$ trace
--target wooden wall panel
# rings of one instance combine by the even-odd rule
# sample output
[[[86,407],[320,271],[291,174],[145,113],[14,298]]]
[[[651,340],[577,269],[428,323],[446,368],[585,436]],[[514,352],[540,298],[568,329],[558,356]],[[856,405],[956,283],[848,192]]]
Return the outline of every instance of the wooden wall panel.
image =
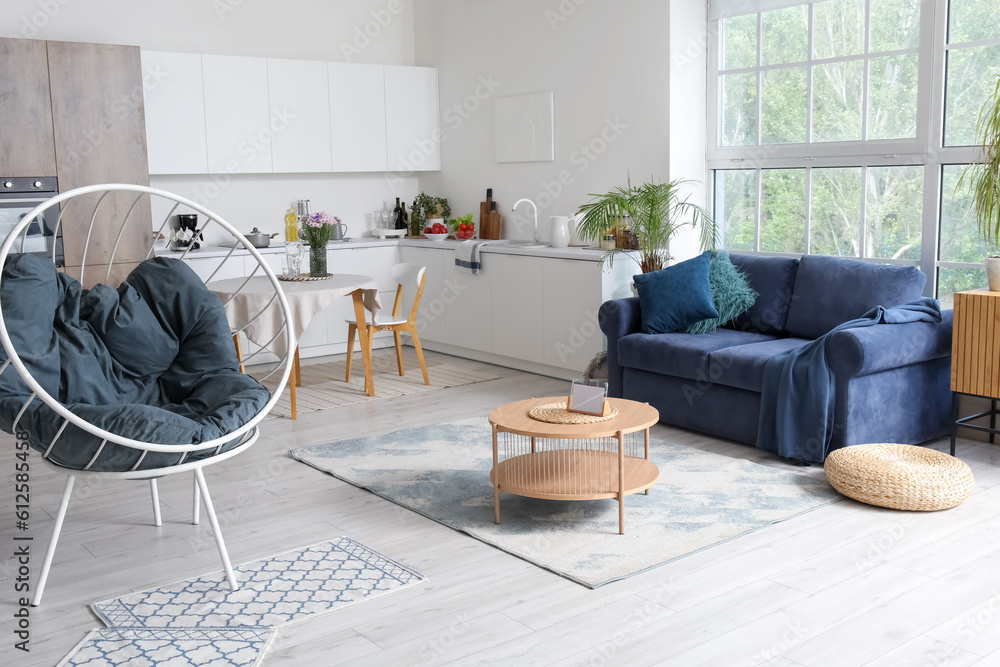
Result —
[[[63,42],[47,42],[57,173],[61,192],[82,186],[107,183],[149,184],[143,103],[143,86],[139,47],[129,46]],[[118,233],[118,226],[136,197],[134,193],[119,193],[108,198],[102,205],[87,247],[86,264],[98,264],[107,261]],[[78,266],[82,263],[90,216],[97,199],[95,195],[82,206],[78,203],[68,209],[63,215],[64,243],[67,267]],[[132,219],[115,255],[115,261],[134,262],[144,260],[151,233],[151,214],[147,199],[132,212]]]
[[[45,41],[8,38],[0,38],[0,133],[0,177],[52,177],[57,176],[46,49]]]

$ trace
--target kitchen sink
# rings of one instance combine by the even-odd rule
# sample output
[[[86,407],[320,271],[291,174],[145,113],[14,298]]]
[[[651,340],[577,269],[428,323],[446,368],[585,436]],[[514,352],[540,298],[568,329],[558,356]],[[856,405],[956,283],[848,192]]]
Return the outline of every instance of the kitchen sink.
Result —
[[[502,243],[513,247],[530,248],[535,248],[548,247],[550,244],[528,240],[503,240]]]

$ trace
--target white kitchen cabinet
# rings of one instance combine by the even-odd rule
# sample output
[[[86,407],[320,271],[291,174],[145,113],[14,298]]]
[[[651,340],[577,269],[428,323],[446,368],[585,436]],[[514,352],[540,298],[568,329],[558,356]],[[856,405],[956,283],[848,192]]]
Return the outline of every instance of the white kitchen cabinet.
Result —
[[[146,83],[143,87],[149,174],[203,174],[208,172],[208,161],[202,63],[202,56],[198,54],[141,51],[143,77]]]
[[[338,172],[352,172],[387,171],[386,116],[384,69],[382,65],[336,63],[327,63],[329,96],[330,126],[328,134],[331,138],[332,152],[332,170]]]
[[[388,166],[390,171],[406,174],[410,172],[440,170],[440,137],[438,90],[438,73],[436,68],[396,66],[385,66],[386,133]]]
[[[484,263],[479,275],[460,270],[454,265],[455,255],[453,250],[439,251],[443,256],[445,282],[443,288],[446,293],[454,297],[446,302],[445,317],[447,333],[445,341],[449,344],[474,350],[489,352],[493,349],[492,285],[491,280],[492,269],[490,263]]]
[[[399,255],[402,262],[426,267],[425,283],[417,318],[417,332],[421,339],[444,342],[448,336],[446,320],[448,309],[458,296],[452,288],[446,289],[444,262],[447,256],[453,259],[453,254],[438,249],[401,246]],[[408,313],[412,305],[412,296],[404,296],[403,310]]]
[[[594,355],[603,349],[604,341],[603,333],[598,325],[598,312],[603,299],[603,276],[598,263],[550,258],[544,258],[539,261],[542,270],[544,290],[542,294],[542,334],[544,350],[543,364],[583,371]]]
[[[209,173],[269,173],[273,171],[272,158],[272,143],[274,134],[286,130],[292,121],[286,118],[272,117],[269,103],[267,62],[266,58],[210,55],[202,55]]]
[[[636,267],[623,257],[611,267],[603,267],[592,254],[578,259],[541,256],[531,251],[521,254],[484,251],[482,255],[483,272],[478,276],[459,272],[453,266],[454,252],[451,247],[415,247],[404,243],[400,248],[401,260],[428,266],[428,276],[421,308],[421,338],[431,349],[560,377],[579,376],[594,355],[604,348],[604,337],[597,322],[600,306],[606,300],[631,296],[629,284]]]
[[[493,319],[492,353],[539,363],[544,361],[543,326],[543,260],[535,257],[516,255],[489,254],[485,263],[490,269],[492,293]]]
[[[390,275],[391,268],[396,262],[397,248],[393,246],[382,246],[370,248],[347,248],[328,251],[328,269],[331,273],[348,274],[357,274],[370,276],[378,283],[383,316],[391,313],[395,292],[395,284]],[[347,341],[348,324],[344,320],[356,318],[352,299],[344,298],[333,304],[323,312],[327,325],[327,343],[343,343]],[[376,341],[382,338],[392,338],[392,332],[378,332],[375,336]],[[360,350],[356,339],[355,350]]]
[[[272,136],[272,163],[274,173],[329,172],[333,170],[332,154],[329,148],[331,141],[329,82],[326,63],[321,61],[309,61],[268,58],[267,62],[268,76],[268,95],[271,118],[277,119],[275,125],[281,124],[280,130],[276,128]]]

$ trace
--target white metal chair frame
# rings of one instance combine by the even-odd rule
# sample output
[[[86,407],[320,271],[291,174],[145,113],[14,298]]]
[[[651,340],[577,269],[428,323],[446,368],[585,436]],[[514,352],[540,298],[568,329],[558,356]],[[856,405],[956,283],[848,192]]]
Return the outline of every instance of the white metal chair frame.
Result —
[[[280,371],[281,379],[270,399],[258,414],[241,427],[216,439],[196,444],[172,445],[143,442],[102,429],[77,416],[44,390],[25,367],[10,339],[3,311],[0,306],[0,339],[9,359],[0,368],[0,374],[13,366],[32,393],[16,417],[11,431],[17,432],[19,420],[36,397],[65,419],[42,457],[45,463],[63,472],[67,477],[54,527],[32,601],[33,607],[40,604],[76,477],[121,480],[149,480],[155,525],[161,526],[161,519],[156,481],[158,477],[192,471],[194,478],[192,524],[199,524],[199,503],[203,500],[229,585],[234,592],[239,587],[225,545],[202,468],[235,456],[249,448],[259,437],[258,425],[278,401],[292,370],[295,339],[289,307],[278,279],[263,257],[234,226],[199,204],[169,192],[132,184],[104,184],[78,188],[56,196],[40,204],[25,216],[0,246],[0,268],[4,265],[20,235],[22,248],[29,224],[50,207],[62,205],[56,227],[57,234],[66,208],[85,195],[101,193],[91,215],[84,252],[85,259],[100,208],[109,194],[116,192],[133,192],[137,195],[121,221],[104,278],[108,281],[115,263],[115,257],[127,224],[144,224],[132,215],[142,198],[149,197],[151,206],[155,197],[173,204],[157,230],[149,230],[151,241],[146,257],[153,257],[156,239],[162,237],[172,215],[182,206],[206,218],[202,231],[214,223],[231,235],[236,243],[205,282],[209,282],[228,261],[243,262],[243,255],[233,255],[240,248],[247,250],[258,263],[247,280],[262,271],[274,288],[274,295],[255,318],[259,316],[277,300],[285,326],[276,336],[284,335],[288,352],[268,373],[268,377]],[[67,468],[47,459],[52,447],[69,424],[102,439],[98,452],[83,470]],[[131,470],[118,472],[101,472],[88,470],[108,442],[142,452]],[[180,463],[172,466],[143,470],[135,470],[148,452],[184,453]],[[194,461],[183,461],[189,454],[214,450],[216,454]],[[237,439],[241,441],[232,449],[219,453],[221,447]],[[80,267],[80,280],[83,284],[86,265]],[[262,348],[243,360],[247,362],[266,348]],[[181,256],[186,258],[189,248]]]
[[[368,335],[359,337],[361,345],[366,345],[370,356],[372,350],[374,333],[378,331],[393,331],[399,376],[404,376],[404,367],[402,355],[401,333],[409,333],[415,348],[425,385],[429,385],[429,378],[416,326],[416,317],[425,282],[426,267],[401,262],[391,267],[391,277],[398,283],[391,314],[388,318],[380,311],[372,317],[372,321],[367,325]],[[356,319],[345,319],[348,324],[348,335],[345,381],[350,383],[355,335],[358,329]],[[400,314],[404,290],[414,290],[413,302],[407,319],[400,319]]]

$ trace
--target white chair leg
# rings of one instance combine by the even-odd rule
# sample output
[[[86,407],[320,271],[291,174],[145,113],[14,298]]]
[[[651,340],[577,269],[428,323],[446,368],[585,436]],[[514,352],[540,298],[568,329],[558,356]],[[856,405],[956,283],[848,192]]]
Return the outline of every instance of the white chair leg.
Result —
[[[162,526],[160,507],[158,495],[157,482],[155,478],[150,478],[150,489],[153,508],[154,520],[154,524],[157,528]]]
[[[44,559],[41,573],[32,602],[32,606],[39,606],[52,562],[63,523],[75,481],[75,476],[69,475],[67,479],[53,530],[52,536]]]
[[[194,472],[204,501],[205,507],[230,586],[232,591],[237,591],[239,586],[232,568],[230,560],[223,539],[221,532],[203,473],[202,468],[196,468]]]
[[[197,471],[193,477],[193,500],[192,523],[197,526],[200,522],[200,491],[198,481]]]

